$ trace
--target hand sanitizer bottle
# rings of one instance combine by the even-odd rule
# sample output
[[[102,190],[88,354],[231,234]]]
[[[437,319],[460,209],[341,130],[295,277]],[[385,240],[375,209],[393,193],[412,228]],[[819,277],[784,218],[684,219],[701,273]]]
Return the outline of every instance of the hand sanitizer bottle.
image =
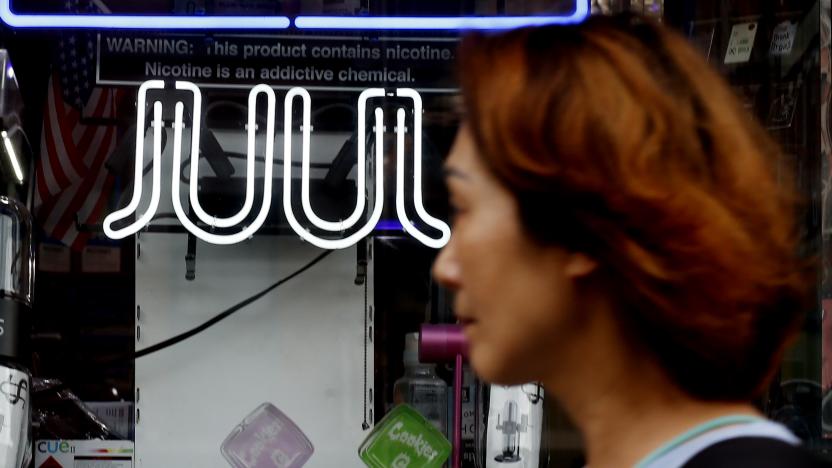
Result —
[[[394,400],[396,404],[406,403],[418,411],[423,417],[429,421],[444,435],[448,435],[448,385],[436,373],[436,364],[423,364],[419,362],[418,333],[406,334],[404,355],[405,375],[394,383]]]

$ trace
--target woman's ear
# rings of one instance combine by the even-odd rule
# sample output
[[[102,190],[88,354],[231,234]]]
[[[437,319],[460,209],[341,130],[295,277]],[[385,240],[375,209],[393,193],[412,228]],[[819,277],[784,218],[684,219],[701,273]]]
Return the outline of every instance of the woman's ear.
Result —
[[[594,259],[583,253],[579,252],[568,252],[566,257],[566,261],[564,271],[567,277],[576,279],[590,275],[593,272],[598,268],[598,264]]]

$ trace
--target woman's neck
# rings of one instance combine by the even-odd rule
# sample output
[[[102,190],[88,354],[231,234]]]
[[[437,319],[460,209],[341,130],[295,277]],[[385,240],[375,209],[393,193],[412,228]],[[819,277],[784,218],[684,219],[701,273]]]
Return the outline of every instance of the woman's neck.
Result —
[[[583,334],[581,341],[570,344],[554,366],[550,377],[544,384],[548,392],[557,398],[584,436],[589,468],[623,467],[634,465],[675,437],[706,421],[729,414],[760,415],[749,403],[708,402],[695,399],[673,384],[653,359],[627,352],[628,346],[622,342],[620,329],[616,324],[597,325],[586,324],[593,329],[589,336]]]
[[[663,387],[647,388],[641,385],[632,386],[632,380],[621,379],[598,392],[589,391],[560,396],[561,400],[583,435],[587,452],[588,466],[592,468],[619,467],[633,466],[675,437],[698,425],[715,418],[731,414],[759,415],[750,404],[699,401],[685,395],[657,392]]]

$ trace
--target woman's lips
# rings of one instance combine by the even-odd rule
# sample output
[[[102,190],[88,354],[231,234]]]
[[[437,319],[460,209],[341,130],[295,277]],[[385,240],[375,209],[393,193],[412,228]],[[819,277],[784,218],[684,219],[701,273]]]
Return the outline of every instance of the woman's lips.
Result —
[[[457,318],[459,323],[463,328],[467,328],[475,324],[477,322],[473,319],[468,317],[462,317],[458,316]]]

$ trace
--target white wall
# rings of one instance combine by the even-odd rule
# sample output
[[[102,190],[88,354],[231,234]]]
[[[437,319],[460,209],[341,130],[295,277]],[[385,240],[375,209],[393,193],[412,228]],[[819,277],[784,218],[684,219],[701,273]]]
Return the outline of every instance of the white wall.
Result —
[[[356,249],[336,252],[304,274],[206,332],[159,353],[142,358],[136,362],[136,384],[140,393],[136,439],[137,467],[227,467],[218,447],[234,426],[261,402],[271,402],[296,422],[316,447],[307,467],[362,466],[356,451],[365,434],[363,428],[364,287],[354,285]],[[297,269],[322,251],[291,237],[257,236],[251,241],[233,246],[213,246],[200,242],[197,249],[196,280],[189,282],[184,279],[186,235],[143,233],[139,239],[141,254],[136,267],[136,302],[141,308],[139,350],[191,328]],[[372,376],[372,360],[367,375]]]

